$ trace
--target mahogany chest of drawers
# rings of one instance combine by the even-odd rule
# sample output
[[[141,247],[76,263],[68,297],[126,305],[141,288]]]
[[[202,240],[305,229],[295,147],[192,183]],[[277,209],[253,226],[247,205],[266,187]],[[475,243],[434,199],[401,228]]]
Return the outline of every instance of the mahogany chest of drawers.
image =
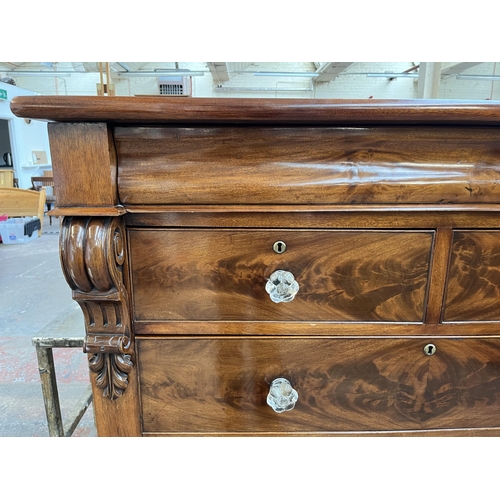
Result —
[[[223,435],[498,435],[500,430],[500,103],[428,101],[354,101],[108,97],[37,97],[14,98],[12,112],[21,117],[48,120],[57,204],[54,214],[63,215],[60,243],[62,269],[86,320],[86,344],[93,387],[96,424],[100,436]]]

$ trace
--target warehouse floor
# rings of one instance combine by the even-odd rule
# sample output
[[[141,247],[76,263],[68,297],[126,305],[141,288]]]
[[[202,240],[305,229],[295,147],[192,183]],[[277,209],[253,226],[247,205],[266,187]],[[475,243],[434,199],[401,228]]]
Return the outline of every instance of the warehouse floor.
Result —
[[[60,267],[58,245],[60,219],[52,218],[52,226],[46,216],[42,236],[23,244],[0,244],[0,436],[32,437],[37,436],[48,436],[48,431],[35,348],[30,340],[36,336],[59,336],[84,337],[83,317],[78,306],[71,298],[71,291],[64,278]],[[61,348],[53,349],[63,423],[73,410],[89,383],[86,357],[80,349]],[[91,404],[72,436],[77,437],[96,436]]]

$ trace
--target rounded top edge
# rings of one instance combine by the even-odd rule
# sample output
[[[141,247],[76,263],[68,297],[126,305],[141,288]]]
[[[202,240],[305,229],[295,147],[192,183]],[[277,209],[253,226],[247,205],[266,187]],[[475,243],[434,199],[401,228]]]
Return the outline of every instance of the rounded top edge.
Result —
[[[381,124],[497,124],[500,119],[500,101],[396,99],[306,99],[284,98],[210,98],[147,96],[17,96],[11,100],[11,110],[17,117],[55,121],[69,121],[73,122],[98,121],[114,123],[191,123],[195,124],[210,123],[258,124]]]

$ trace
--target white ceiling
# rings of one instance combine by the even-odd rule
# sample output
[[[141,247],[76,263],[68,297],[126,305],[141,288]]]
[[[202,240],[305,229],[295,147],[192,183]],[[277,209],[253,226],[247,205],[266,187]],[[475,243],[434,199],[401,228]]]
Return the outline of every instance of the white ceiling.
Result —
[[[127,72],[134,73],[145,71],[156,72],[160,77],[170,71],[182,70],[201,71],[211,74],[216,84],[222,84],[231,80],[235,75],[248,73],[253,75],[256,63],[246,62],[217,62],[195,63],[161,62],[110,62],[110,69],[112,73],[119,73],[125,76]],[[316,82],[328,82],[333,80],[341,74],[345,75],[352,72],[352,62],[325,62],[293,63],[288,62],[284,63],[268,63],[269,70],[265,69],[266,63],[258,63],[259,67],[258,71],[283,72],[292,78],[301,78],[301,73],[314,73],[318,76],[306,75]],[[0,62],[0,73],[9,73],[9,76],[21,76],[26,72],[38,71],[44,73],[57,71],[72,72],[99,72],[99,62]],[[441,75],[443,79],[459,74],[475,66],[482,64],[481,62],[457,62],[453,63],[442,63]],[[419,63],[407,63],[407,68],[398,73],[418,73]],[[387,72],[394,73],[393,63],[387,63],[387,69],[380,70],[380,65],[385,63],[376,63],[378,68],[376,72],[381,73]]]

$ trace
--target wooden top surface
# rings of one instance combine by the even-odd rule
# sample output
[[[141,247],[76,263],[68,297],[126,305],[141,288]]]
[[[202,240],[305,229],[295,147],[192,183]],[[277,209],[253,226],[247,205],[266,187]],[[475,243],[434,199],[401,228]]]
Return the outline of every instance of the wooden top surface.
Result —
[[[218,98],[141,97],[77,96],[18,96],[11,101],[11,109],[16,116],[33,119],[77,122],[82,121],[120,123],[208,124],[213,123],[244,124],[316,124],[327,125],[422,124],[493,125],[500,124],[500,101],[405,100],[353,100]]]

